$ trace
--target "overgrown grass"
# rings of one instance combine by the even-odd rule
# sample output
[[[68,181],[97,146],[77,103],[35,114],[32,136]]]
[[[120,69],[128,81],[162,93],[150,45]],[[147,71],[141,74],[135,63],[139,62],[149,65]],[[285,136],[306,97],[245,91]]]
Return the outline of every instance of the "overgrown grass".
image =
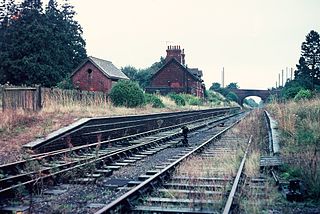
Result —
[[[289,179],[295,177],[303,180],[307,188],[310,197],[316,200],[320,200],[320,150],[319,152],[320,144],[320,98],[310,100],[304,100],[300,102],[288,102],[284,104],[273,103],[267,106],[271,113],[279,122],[279,126],[281,133],[281,153],[288,164],[282,168],[284,171],[282,175],[285,178]]]

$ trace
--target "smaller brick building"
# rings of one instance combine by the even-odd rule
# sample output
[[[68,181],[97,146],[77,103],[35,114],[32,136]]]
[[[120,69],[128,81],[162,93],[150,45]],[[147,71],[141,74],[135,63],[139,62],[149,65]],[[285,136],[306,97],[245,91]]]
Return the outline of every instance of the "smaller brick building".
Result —
[[[91,91],[101,91],[107,93],[109,93],[111,89],[113,84],[115,84],[118,80],[123,79],[129,79],[124,73],[113,65],[112,62],[106,60],[100,59],[90,56],[81,63],[75,71],[71,75],[72,82],[75,88],[82,90]]]
[[[167,94],[172,92],[177,93],[182,93],[191,94],[200,98],[204,97],[205,86],[202,79],[201,79],[203,75],[202,71],[197,68],[188,68],[185,63],[185,58],[184,49],[180,50],[180,46],[168,46],[167,53],[164,66],[159,69],[152,77],[150,86],[145,89],[149,93],[161,92],[159,93],[163,94]]]

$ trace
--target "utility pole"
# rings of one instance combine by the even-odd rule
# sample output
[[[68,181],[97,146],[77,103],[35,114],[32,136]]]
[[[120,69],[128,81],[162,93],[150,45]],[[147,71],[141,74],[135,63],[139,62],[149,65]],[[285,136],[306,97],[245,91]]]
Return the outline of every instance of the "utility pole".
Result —
[[[223,66],[222,73],[222,88],[224,88],[224,68]]]
[[[282,68],[282,88],[284,85],[284,70]]]
[[[293,79],[293,68],[291,66],[291,82]]]
[[[279,88],[281,86],[280,83],[281,85],[280,78],[280,73],[278,74],[278,78]]]
[[[285,84],[288,80],[288,67],[286,67],[286,75]]]

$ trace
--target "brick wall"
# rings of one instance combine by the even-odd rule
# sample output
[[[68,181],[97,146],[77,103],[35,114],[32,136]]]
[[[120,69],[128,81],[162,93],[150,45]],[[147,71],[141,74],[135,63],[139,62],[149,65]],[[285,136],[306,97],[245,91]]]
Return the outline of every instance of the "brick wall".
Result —
[[[90,62],[89,61],[83,65],[72,77],[72,82],[75,87],[76,88],[81,90],[92,91],[101,91],[106,93],[110,92],[112,85],[112,80],[108,79],[105,75]],[[91,73],[87,72],[91,69]]]

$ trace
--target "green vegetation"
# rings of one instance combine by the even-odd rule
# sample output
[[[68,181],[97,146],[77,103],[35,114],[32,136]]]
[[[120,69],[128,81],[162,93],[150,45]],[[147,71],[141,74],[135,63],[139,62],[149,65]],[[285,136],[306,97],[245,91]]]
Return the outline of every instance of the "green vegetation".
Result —
[[[169,96],[168,97],[175,102],[176,105],[181,106],[185,106],[186,104],[186,103],[182,95],[180,94],[171,93],[167,95]]]
[[[319,150],[320,144],[320,99],[316,99],[306,100],[302,103],[292,101],[285,104],[279,104],[275,103],[268,106],[269,109],[276,118],[279,123],[279,128],[281,132],[281,151],[284,160],[288,159],[290,162],[282,167],[282,178],[286,179],[297,178],[301,179],[305,183],[309,197],[315,200],[320,200],[320,166],[319,162],[320,158]],[[309,92],[303,91],[300,94],[308,94],[309,97]]]
[[[245,99],[244,100],[244,104],[245,104],[253,108],[258,108],[259,106],[259,104],[255,102],[256,101],[251,98],[247,98]]]
[[[198,106],[203,104],[203,100],[198,97],[188,94],[181,94],[182,98],[185,100],[186,104],[194,106]]]
[[[132,66],[126,66],[120,69],[131,79],[129,80],[135,81],[139,83],[140,87],[144,89],[146,87],[150,85],[150,81],[152,76],[165,64],[164,58],[162,56],[159,61],[154,63],[149,67],[144,69],[138,69]]]
[[[145,100],[146,104],[152,104],[150,105],[154,108],[164,108],[165,106],[162,101],[159,97],[153,94],[151,94],[145,93],[144,96],[145,96]]]
[[[312,94],[310,90],[306,89],[301,89],[296,95],[294,98],[295,101],[304,100],[304,99],[308,99],[312,98]]]
[[[210,88],[208,89],[217,92],[224,96],[227,100],[237,102],[238,100],[238,96],[234,93],[229,90],[232,89],[238,89],[239,87],[237,83],[231,83],[224,88],[222,88],[220,84],[215,82],[214,82]]]
[[[281,97],[286,100],[293,99],[297,101],[303,99],[309,99],[312,97],[312,93],[317,93],[320,89],[320,37],[317,32],[312,30],[306,37],[306,41],[303,42],[301,46],[301,56],[299,60],[299,64],[296,65],[297,68],[295,72],[295,79],[287,82],[285,86],[281,92]]]
[[[0,1],[0,84],[9,83],[15,85],[30,85],[39,84],[46,87],[56,86],[60,82],[68,78],[70,74],[86,56],[85,42],[82,36],[82,29],[79,23],[74,20],[75,12],[67,0],[60,8],[55,0],[50,0],[45,9],[42,8],[42,1],[23,0],[21,4],[17,4],[14,0],[10,1]]]
[[[138,84],[132,81],[128,80],[120,80],[112,89],[110,93],[110,98],[112,102],[115,106],[123,106],[131,108],[140,106],[144,105],[145,101],[144,94],[140,87],[139,88]]]

